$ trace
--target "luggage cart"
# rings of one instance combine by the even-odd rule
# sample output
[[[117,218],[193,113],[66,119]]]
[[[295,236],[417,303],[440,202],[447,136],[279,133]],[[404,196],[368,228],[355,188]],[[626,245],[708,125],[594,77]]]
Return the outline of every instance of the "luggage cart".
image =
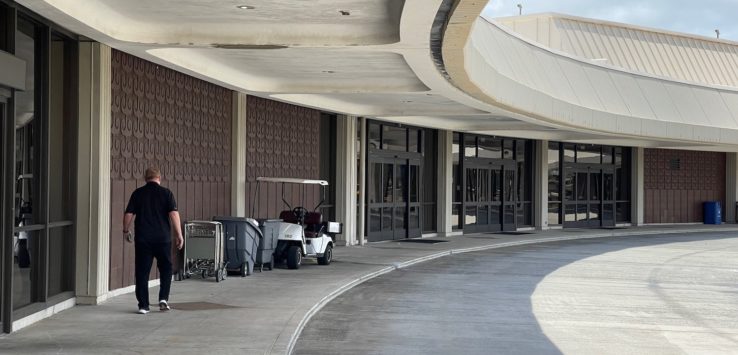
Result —
[[[227,274],[226,267],[226,262],[224,262],[223,233],[223,227],[221,223],[210,221],[190,221],[184,223],[185,244],[184,251],[185,277],[195,274],[200,275],[203,279],[207,277],[215,277],[217,283],[226,279]]]

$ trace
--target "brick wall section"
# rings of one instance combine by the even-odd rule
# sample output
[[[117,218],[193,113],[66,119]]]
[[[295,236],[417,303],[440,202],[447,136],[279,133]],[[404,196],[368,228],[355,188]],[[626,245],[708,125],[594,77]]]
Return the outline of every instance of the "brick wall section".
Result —
[[[726,157],[724,153],[655,149],[646,149],[644,159],[645,170],[644,175],[644,217],[645,223],[676,223],[703,222],[703,217],[702,203],[706,201],[720,201],[724,212],[725,200]]]
[[[256,191],[256,177],[283,177],[309,179],[318,179],[320,174],[320,111],[252,96],[247,98],[246,177],[246,199],[247,215],[257,218],[277,218],[280,211],[287,209],[282,202],[282,184],[264,183]],[[299,185],[285,184],[284,198],[293,206],[303,206],[311,211],[320,200],[320,188],[316,186],[305,187],[304,195]]]
[[[163,185],[172,190],[177,200],[183,221],[197,219],[209,219],[216,215],[229,215],[230,209],[232,91],[146,61],[113,49],[112,58],[112,88],[111,221],[110,290],[134,284],[134,248],[122,240],[122,215],[132,190],[144,184],[143,173],[147,166],[159,166],[163,175]]]

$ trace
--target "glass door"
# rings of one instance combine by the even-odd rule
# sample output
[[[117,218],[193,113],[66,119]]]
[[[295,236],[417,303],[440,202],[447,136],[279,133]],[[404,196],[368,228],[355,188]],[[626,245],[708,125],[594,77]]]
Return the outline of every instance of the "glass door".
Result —
[[[516,209],[515,188],[515,169],[508,166],[488,163],[471,165],[465,169],[464,230],[469,233],[484,232],[510,231],[516,229],[515,213]]]
[[[615,213],[615,207],[616,203],[615,196],[615,177],[614,170],[604,170],[602,175],[603,183],[602,206],[602,227],[610,227],[615,226],[616,222]]]
[[[420,189],[422,176],[420,176],[421,166],[419,160],[396,158],[375,158],[369,161],[368,174],[369,179],[367,196],[368,236],[370,241],[395,240],[421,236],[421,208]]]
[[[515,195],[516,187],[516,170],[514,166],[502,166],[502,173],[502,231],[516,231],[516,219],[515,221],[516,211]]]
[[[614,200],[609,203],[603,203],[603,199],[605,195],[610,196],[614,193],[613,186],[613,174],[603,174],[603,170],[592,168],[579,168],[566,171],[564,182],[565,210],[565,216],[564,227],[570,227],[585,228],[590,227],[595,228],[607,224],[603,218],[603,213],[613,217],[614,204]],[[609,184],[609,193],[605,193],[605,184]]]

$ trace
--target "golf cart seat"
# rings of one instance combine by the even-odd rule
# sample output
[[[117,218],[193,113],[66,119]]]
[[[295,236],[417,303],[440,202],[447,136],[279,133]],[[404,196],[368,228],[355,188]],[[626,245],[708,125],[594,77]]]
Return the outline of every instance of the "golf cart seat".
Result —
[[[291,210],[285,210],[280,213],[279,219],[283,220],[285,222],[289,223],[298,224],[299,222],[297,215]]]
[[[305,219],[305,238],[313,238],[318,237],[323,228],[322,213],[318,212],[307,212]]]

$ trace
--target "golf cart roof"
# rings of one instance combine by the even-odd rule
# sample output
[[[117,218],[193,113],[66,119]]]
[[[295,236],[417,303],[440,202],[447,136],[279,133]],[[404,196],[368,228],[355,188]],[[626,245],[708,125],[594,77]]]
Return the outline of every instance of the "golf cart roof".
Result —
[[[263,182],[275,182],[301,184],[309,184],[327,186],[329,185],[327,181],[323,180],[311,180],[307,179],[289,178],[267,177],[257,177],[256,181]]]

